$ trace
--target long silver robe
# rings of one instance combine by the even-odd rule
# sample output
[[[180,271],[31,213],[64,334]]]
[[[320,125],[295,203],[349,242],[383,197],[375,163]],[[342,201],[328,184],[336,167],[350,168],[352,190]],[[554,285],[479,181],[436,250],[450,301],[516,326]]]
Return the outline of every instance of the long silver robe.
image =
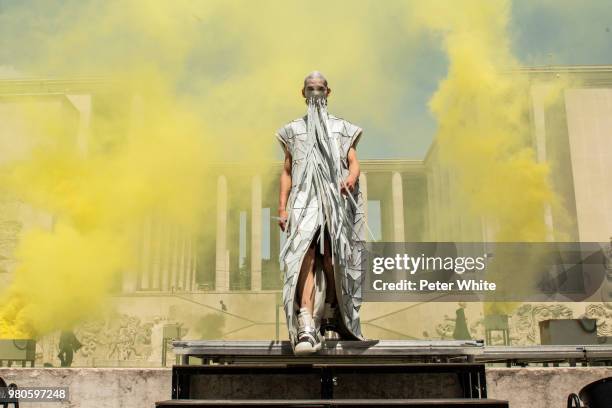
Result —
[[[292,185],[287,205],[288,221],[285,231],[286,240],[279,257],[280,264],[284,279],[283,299],[289,335],[293,347],[297,341],[297,313],[299,306],[296,301],[296,286],[303,259],[316,232],[320,229],[318,249],[323,254],[324,242],[323,227],[327,228],[330,236],[338,305],[341,317],[339,322],[342,335],[349,339],[364,340],[360,327],[359,312],[361,304],[361,285],[363,273],[361,258],[365,244],[364,203],[358,180],[352,193],[353,200],[339,192],[339,179],[344,180],[349,174],[347,156],[350,146],[356,146],[362,135],[362,128],[328,113],[324,104],[315,110],[309,105],[309,113],[284,125],[275,134],[282,146],[290,152],[292,157]],[[325,291],[325,280],[323,271],[319,266],[315,273],[315,310],[313,316],[318,328],[323,310]]]

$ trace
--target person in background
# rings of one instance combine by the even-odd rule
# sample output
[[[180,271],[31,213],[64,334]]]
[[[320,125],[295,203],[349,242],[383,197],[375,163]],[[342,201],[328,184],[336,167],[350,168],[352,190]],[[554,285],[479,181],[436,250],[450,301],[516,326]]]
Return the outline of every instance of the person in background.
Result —
[[[78,351],[82,346],[72,331],[62,331],[60,336],[59,345],[59,352],[58,357],[61,363],[61,367],[70,367],[73,360],[74,352]]]

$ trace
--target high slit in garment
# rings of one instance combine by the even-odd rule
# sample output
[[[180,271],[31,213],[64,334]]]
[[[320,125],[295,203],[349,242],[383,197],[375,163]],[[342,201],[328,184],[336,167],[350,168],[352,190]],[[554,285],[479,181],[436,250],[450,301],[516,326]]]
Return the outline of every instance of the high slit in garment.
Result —
[[[315,300],[313,310],[314,310],[313,317],[315,321],[315,325],[319,330],[324,312],[325,300],[327,296],[327,286],[329,285],[328,278],[324,270],[325,254],[325,247],[324,240],[329,238],[329,232],[326,224],[322,227],[317,225],[317,229],[314,233],[310,242],[309,247],[314,243],[317,244],[321,243],[322,251],[318,252],[321,253],[320,262],[317,262],[317,251],[314,255],[315,259],[314,265],[315,273]],[[337,331],[343,339],[350,339],[354,340],[358,339],[346,327],[342,320],[337,321]],[[335,300],[336,305],[341,295],[337,290],[339,282],[334,282]],[[294,292],[295,306],[298,311],[301,307],[297,301],[298,297],[296,292]],[[304,257],[298,273],[298,280],[305,257]],[[333,273],[333,277],[337,277],[337,273]],[[324,231],[324,234],[321,234],[321,227]],[[297,290],[297,283],[295,289]]]
[[[327,113],[326,105],[309,104],[308,114],[285,125],[277,131],[276,136],[282,146],[290,152],[292,157],[292,185],[287,205],[288,218],[285,231],[286,239],[279,256],[280,267],[283,274],[283,301],[289,335],[293,348],[297,341],[297,314],[299,307],[296,301],[296,286],[304,257],[318,231],[327,231],[329,235],[338,309],[340,316],[338,323],[340,334],[345,339],[364,340],[360,326],[359,315],[363,269],[361,258],[365,243],[364,203],[358,180],[352,193],[352,200],[340,193],[340,183],[349,175],[347,155],[350,146],[356,145],[362,134],[361,128],[345,120]],[[315,266],[315,298],[313,316],[318,329],[323,312],[325,296],[325,278],[321,264]],[[323,255],[325,234],[318,233],[317,251]]]

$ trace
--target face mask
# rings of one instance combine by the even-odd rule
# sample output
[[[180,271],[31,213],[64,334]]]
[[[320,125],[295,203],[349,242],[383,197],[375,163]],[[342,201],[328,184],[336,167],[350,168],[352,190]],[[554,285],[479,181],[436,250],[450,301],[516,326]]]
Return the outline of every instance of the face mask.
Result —
[[[305,95],[307,100],[312,98],[313,99],[326,99],[326,90],[310,90],[306,89],[305,91]]]

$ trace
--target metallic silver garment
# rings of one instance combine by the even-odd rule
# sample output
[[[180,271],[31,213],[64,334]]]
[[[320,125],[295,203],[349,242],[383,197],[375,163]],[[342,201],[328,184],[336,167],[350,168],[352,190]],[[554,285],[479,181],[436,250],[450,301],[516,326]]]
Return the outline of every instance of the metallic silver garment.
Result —
[[[361,137],[362,128],[328,113],[324,99],[309,100],[308,114],[285,125],[277,131],[276,136],[279,141],[292,155],[292,185],[287,205],[288,217],[285,243],[280,253],[279,260],[284,276],[283,299],[290,339],[293,347],[297,340],[297,305],[295,296],[297,281],[304,256],[317,230],[326,226],[331,238],[331,245],[337,296],[343,332],[348,337],[363,340],[359,319],[359,311],[361,304],[361,281],[363,273],[361,262],[361,255],[365,244],[364,203],[358,180],[352,193],[353,200],[340,192],[340,184],[349,174],[347,156],[350,146],[356,145]],[[323,311],[325,292],[325,281],[323,271],[318,269],[315,276],[315,308],[313,316],[318,327]],[[321,233],[319,251],[323,253],[325,235]]]

